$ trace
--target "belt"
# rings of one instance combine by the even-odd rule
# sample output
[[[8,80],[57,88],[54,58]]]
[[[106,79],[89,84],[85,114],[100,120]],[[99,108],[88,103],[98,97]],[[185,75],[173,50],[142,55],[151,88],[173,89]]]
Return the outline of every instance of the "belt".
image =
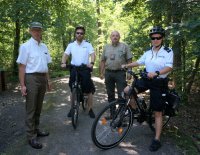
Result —
[[[46,76],[47,73],[43,73],[36,72],[32,73],[26,73],[26,75],[31,75],[42,76]]]
[[[121,69],[114,70],[106,69],[106,71],[110,72],[114,72],[125,71]]]

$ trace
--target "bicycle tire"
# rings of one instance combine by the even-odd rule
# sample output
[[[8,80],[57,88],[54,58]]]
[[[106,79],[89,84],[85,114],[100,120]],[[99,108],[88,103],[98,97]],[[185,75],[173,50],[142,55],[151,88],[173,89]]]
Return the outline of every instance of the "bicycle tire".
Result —
[[[73,106],[72,111],[72,125],[75,130],[77,127],[78,122],[79,110],[80,98],[79,100],[80,97],[79,90],[76,88],[75,87],[72,91],[72,102]]]
[[[99,113],[95,119],[92,126],[91,133],[92,140],[95,145],[101,149],[109,149],[113,148],[119,144],[120,142],[124,140],[130,130],[131,127],[133,123],[133,119],[131,109],[123,103],[117,102],[119,101],[116,101],[112,102],[103,108]],[[119,121],[121,117],[122,118],[124,119],[121,121]],[[111,109],[112,109],[115,108],[113,113]]]
[[[148,123],[150,128],[154,133],[155,131],[155,119],[152,111],[150,113],[149,111]],[[163,124],[162,128],[165,128],[170,120],[171,117],[167,115],[163,115]]]
[[[72,111],[72,125],[74,129],[76,129],[78,124],[78,116],[79,114],[77,108],[73,108]]]

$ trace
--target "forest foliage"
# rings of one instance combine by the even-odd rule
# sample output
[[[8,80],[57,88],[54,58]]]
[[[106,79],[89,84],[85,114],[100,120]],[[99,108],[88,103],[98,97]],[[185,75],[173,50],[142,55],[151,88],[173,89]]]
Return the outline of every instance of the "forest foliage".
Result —
[[[97,57],[96,67],[99,68],[99,58],[101,54],[103,46],[110,41],[109,36],[112,30],[118,30],[121,35],[121,41],[126,42],[131,48],[135,60],[141,56],[145,50],[151,46],[148,34],[150,28],[155,25],[162,25],[166,30],[165,45],[173,48],[174,54],[174,72],[171,74],[177,89],[183,96],[186,96],[194,91],[199,91],[200,79],[199,81],[200,74],[199,70],[200,56],[200,5],[199,0],[33,0],[0,0],[0,70],[4,70],[15,75],[18,73],[16,61],[20,44],[31,38],[28,32],[29,23],[33,21],[38,21],[42,23],[44,27],[43,38],[43,42],[46,43],[53,59],[53,62],[50,67],[52,72],[60,71],[60,63],[62,55],[68,43],[74,40],[74,28],[78,25],[84,25],[86,28],[86,39],[92,43],[96,51]]]

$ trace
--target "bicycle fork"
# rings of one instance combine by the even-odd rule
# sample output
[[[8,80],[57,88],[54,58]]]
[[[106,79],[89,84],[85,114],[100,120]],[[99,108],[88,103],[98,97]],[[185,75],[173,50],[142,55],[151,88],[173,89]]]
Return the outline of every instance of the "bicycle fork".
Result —
[[[119,107],[119,109],[116,109],[117,111],[116,110],[113,116],[113,120],[112,118],[113,121],[111,122],[111,126],[114,128],[121,126],[123,121],[126,116],[126,115],[128,104],[127,105]]]

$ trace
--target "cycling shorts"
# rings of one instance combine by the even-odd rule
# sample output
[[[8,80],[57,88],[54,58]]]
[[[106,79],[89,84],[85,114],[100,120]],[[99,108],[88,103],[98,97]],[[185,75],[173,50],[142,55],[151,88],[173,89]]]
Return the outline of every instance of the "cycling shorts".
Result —
[[[135,82],[134,87],[137,89],[138,93],[144,92],[145,91],[149,89],[150,91],[150,107],[151,107],[153,111],[162,111],[164,108],[165,101],[163,97],[162,96],[163,93],[167,92],[168,88],[168,78],[151,79],[145,79],[141,78],[143,79],[139,79]]]
[[[93,93],[93,95],[95,91],[95,87],[93,82],[91,78],[91,69],[89,68],[86,69],[80,70],[79,69],[77,73],[79,74],[79,78],[81,85],[83,93],[89,94],[87,93]],[[70,70],[70,73],[69,86],[72,92],[72,86],[75,81],[76,76],[76,72],[75,68],[72,67]]]

